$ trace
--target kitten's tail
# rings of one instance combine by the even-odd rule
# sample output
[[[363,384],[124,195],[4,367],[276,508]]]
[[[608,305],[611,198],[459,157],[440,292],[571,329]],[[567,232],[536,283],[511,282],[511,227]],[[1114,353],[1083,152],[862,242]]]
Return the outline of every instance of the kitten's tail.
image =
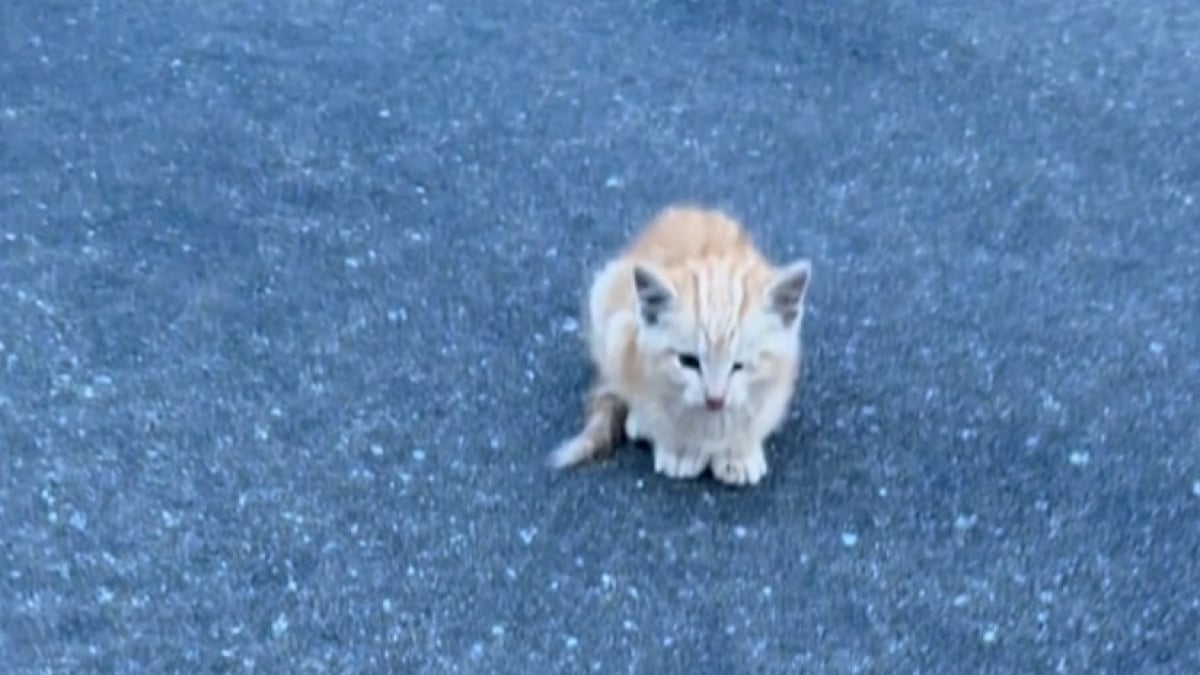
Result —
[[[624,423],[628,410],[626,403],[614,392],[602,385],[595,385],[587,396],[585,427],[578,435],[564,442],[548,456],[548,463],[552,468],[561,469],[577,464],[601,454],[624,440]]]

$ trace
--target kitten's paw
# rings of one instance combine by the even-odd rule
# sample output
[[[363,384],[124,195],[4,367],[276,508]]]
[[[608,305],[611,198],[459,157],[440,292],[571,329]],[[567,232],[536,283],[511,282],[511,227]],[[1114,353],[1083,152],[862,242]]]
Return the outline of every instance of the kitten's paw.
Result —
[[[757,484],[767,473],[768,467],[762,447],[758,446],[747,452],[736,455],[724,455],[714,458],[711,465],[712,473],[717,480],[732,485],[744,486]]]
[[[694,478],[700,475],[706,467],[705,458],[699,455],[691,454],[682,454],[656,449],[654,453],[655,471],[671,478],[686,479]]]
[[[641,432],[639,421],[635,413],[631,409],[626,416],[624,423],[624,431],[626,438],[632,441],[645,440],[640,436]]]

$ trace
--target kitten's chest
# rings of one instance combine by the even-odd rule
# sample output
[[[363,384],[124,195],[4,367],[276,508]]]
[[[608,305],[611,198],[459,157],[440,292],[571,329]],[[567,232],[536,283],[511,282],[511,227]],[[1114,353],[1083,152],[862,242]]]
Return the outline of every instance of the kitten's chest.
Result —
[[[749,422],[735,411],[724,411],[716,413],[705,410],[693,410],[680,411],[674,418],[674,436],[694,447],[722,446],[732,438],[738,435],[740,430]]]

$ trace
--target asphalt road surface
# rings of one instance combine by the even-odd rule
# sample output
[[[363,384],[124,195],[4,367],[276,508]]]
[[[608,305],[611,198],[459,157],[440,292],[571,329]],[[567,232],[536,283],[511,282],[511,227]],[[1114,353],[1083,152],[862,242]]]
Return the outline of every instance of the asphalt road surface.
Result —
[[[498,2],[177,1],[96,3],[5,0],[0,9],[0,660],[10,673],[78,672],[1200,673],[1200,6],[1190,0],[1031,0],[1003,3],[898,0]],[[768,446],[773,472],[751,491],[657,478],[645,449],[623,448],[607,460],[555,475],[543,466],[544,454],[577,429],[588,375],[575,319],[588,274],[659,208],[678,199],[722,206],[744,220],[773,259],[814,259],[803,385],[787,427]]]

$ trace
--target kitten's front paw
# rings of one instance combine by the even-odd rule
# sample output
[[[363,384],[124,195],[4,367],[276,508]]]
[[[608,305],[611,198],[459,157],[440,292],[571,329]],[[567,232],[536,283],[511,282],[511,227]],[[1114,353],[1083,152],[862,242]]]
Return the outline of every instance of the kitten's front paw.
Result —
[[[641,437],[640,425],[636,415],[631,409],[627,414],[624,423],[624,431],[626,438],[631,441],[646,440]]]
[[[700,475],[707,466],[703,456],[692,454],[681,454],[655,448],[654,454],[655,471],[671,478],[686,479],[694,478]]]
[[[757,446],[751,450],[735,455],[724,455],[714,458],[711,465],[712,473],[717,480],[732,485],[744,486],[757,484],[766,474],[768,469],[762,446]]]

